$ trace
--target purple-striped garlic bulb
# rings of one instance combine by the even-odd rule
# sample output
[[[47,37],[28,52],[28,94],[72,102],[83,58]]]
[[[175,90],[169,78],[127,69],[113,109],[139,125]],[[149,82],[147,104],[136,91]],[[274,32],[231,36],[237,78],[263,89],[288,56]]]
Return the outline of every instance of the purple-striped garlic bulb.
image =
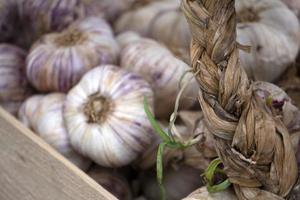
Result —
[[[100,167],[98,166],[93,166],[87,173],[88,175],[103,187],[112,194],[118,199],[123,200],[131,200],[132,198],[131,190],[128,182],[124,176],[121,173],[114,169]]]
[[[144,97],[148,97],[150,107],[152,107],[153,102],[153,93],[149,84],[138,75],[112,65],[104,65],[95,68],[86,73],[77,85],[71,89],[67,95],[64,112],[64,117],[72,145],[77,150],[84,155],[90,158],[99,165],[107,167],[118,167],[126,165],[132,161],[145,150],[151,141],[153,135],[153,131],[144,111],[143,105]]]
[[[183,200],[237,200],[237,198],[233,190],[232,189],[228,189],[218,192],[214,193],[210,193],[208,192],[206,186],[202,187],[193,192],[188,196],[187,197],[182,199]]]
[[[155,94],[155,114],[157,118],[168,118],[173,111],[177,95],[180,90],[180,85],[183,86],[188,81],[190,81],[183,93],[180,102],[180,109],[189,108],[196,101],[199,88],[193,75],[189,73],[185,75],[181,83],[181,77],[183,77],[184,73],[190,70],[189,66],[182,61],[178,59],[165,47],[153,40],[144,38],[138,38],[138,36],[132,32],[127,32],[120,35],[117,39],[122,48],[120,56],[120,65],[129,70],[139,74],[150,83]]]
[[[90,17],[83,20],[77,21],[61,33],[53,33],[45,35],[41,40],[37,41],[31,49],[26,61],[26,71],[28,79],[37,90],[44,92],[55,91],[66,92],[79,81],[82,76],[89,70],[98,65],[116,63],[119,50],[119,48],[114,38],[110,27],[102,18],[96,17]]]
[[[7,44],[0,44],[0,105],[4,107],[8,111],[12,114],[16,115],[20,106],[26,97],[29,95],[30,91],[27,81],[25,77],[25,64],[26,52],[23,50],[15,46]]]
[[[66,95],[61,93],[53,93],[46,95],[36,95],[29,98],[25,101],[20,109],[19,114],[19,118],[23,124],[30,128],[38,135],[55,149],[69,160],[74,164],[83,170],[87,170],[91,164],[91,162],[89,159],[82,156],[74,150],[71,146],[67,130],[64,123],[63,116],[63,108]]]
[[[115,24],[115,28],[116,32],[120,33],[126,31],[135,31],[142,35],[142,36],[152,38],[159,41],[163,43],[177,55],[187,60],[188,54],[185,53],[188,52],[191,36],[189,28],[185,18],[183,14],[180,9],[180,0],[166,0],[162,1],[152,2],[140,8],[126,12],[122,15],[118,19]]]

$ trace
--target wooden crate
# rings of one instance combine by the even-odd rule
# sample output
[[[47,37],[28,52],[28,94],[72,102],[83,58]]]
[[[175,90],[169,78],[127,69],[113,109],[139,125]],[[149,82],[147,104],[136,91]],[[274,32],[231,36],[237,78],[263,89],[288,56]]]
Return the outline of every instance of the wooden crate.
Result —
[[[1,108],[0,109],[0,195],[0,200],[114,200],[116,198],[61,155],[50,146],[23,125],[16,119]]]

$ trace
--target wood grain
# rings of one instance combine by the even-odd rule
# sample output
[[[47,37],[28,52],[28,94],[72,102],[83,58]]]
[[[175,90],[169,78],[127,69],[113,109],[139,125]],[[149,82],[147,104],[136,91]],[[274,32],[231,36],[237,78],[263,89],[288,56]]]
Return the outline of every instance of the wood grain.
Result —
[[[0,108],[0,199],[3,200],[86,200],[114,200],[116,198],[104,189],[79,169],[54,150],[37,136],[25,127],[13,117]]]

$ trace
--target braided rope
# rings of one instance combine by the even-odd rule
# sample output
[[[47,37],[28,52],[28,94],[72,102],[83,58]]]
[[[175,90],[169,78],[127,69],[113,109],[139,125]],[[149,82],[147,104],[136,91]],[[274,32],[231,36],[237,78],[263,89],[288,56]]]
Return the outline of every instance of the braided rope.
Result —
[[[192,33],[191,54],[191,58],[192,68],[194,72],[201,70],[196,77],[200,88],[199,101],[205,117],[208,128],[214,136],[216,150],[224,165],[225,171],[231,183],[233,183],[237,195],[239,199],[282,199],[287,196],[295,183],[297,178],[297,165],[289,134],[286,128],[279,118],[274,117],[266,105],[253,93],[251,84],[244,70],[240,65],[239,58],[238,45],[236,41],[236,25],[235,0],[182,0],[182,9],[188,21]]]

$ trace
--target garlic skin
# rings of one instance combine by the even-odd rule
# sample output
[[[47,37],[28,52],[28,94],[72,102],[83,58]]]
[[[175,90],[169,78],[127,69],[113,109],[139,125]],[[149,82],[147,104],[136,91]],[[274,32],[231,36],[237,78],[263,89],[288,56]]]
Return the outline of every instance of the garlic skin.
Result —
[[[123,44],[120,56],[120,62],[122,67],[139,74],[150,83],[155,94],[155,116],[159,119],[167,119],[173,111],[177,95],[180,90],[179,86],[180,84],[180,79],[186,71],[190,70],[189,66],[182,61],[176,58],[168,49],[151,39],[141,38],[138,40],[136,35],[129,37],[129,35],[134,33],[125,33],[128,38],[126,38],[127,42],[122,41],[122,34],[118,40],[122,44]],[[191,107],[197,98],[199,88],[194,77],[189,73],[183,78],[182,85],[184,85],[187,81],[191,80],[191,81],[185,90],[180,101],[180,108],[182,109]]]
[[[63,119],[63,108],[66,95],[61,93],[54,93],[43,96],[41,95],[33,96],[27,99],[22,106],[19,112],[19,118],[26,126],[30,128],[43,139],[60,153],[64,156],[74,164],[84,171],[88,169],[91,164],[90,160],[78,154],[71,146],[66,128]]]
[[[282,2],[283,2],[297,15],[300,20],[300,1],[298,0],[282,0]]]
[[[20,105],[23,101],[31,92],[28,85],[27,81],[25,77],[25,62],[26,52],[18,47],[12,45],[6,44],[0,44],[0,105],[7,109],[11,114],[16,115]],[[14,104],[15,108],[13,106]]]
[[[124,176],[115,170],[106,168],[104,168],[97,166],[93,166],[87,173],[88,175],[103,187],[112,194],[118,199],[123,200],[131,200],[132,196],[129,184],[127,180],[126,180]]]
[[[236,196],[232,190],[230,189],[229,189],[215,193],[210,193],[208,192],[206,187],[201,187],[192,193],[187,197],[181,200],[238,200]]]
[[[117,33],[131,30],[137,32],[143,36],[155,39],[165,44],[171,50],[176,53],[180,53],[182,49],[188,50],[189,48],[191,35],[190,34],[189,28],[185,18],[183,14],[180,10],[180,0],[166,0],[164,1],[154,1],[148,4],[143,7],[127,12],[119,17],[115,24],[115,29]]]
[[[45,92],[55,91],[66,92],[79,81],[83,74],[94,67],[100,64],[106,64],[115,63],[119,52],[119,48],[114,38],[110,26],[102,19],[98,17],[90,17],[83,20],[77,21],[61,33],[53,33],[45,35],[42,39],[36,42],[30,51],[26,61],[26,69],[27,77],[34,87],[40,91]]]
[[[241,44],[251,46],[251,54],[240,50],[240,59],[249,77],[255,80],[261,80],[271,82],[276,80],[287,69],[288,65],[294,62],[298,52],[300,43],[300,26],[297,18],[280,0],[263,0],[259,1],[253,0],[238,0],[236,3],[236,9],[241,22],[237,26],[237,41]]]
[[[201,178],[201,171],[195,169],[184,165],[178,165],[165,170],[164,173],[163,183],[166,190],[166,199],[171,200],[176,200],[181,199],[186,196],[191,192],[198,188],[202,185]],[[149,200],[155,200],[160,199],[160,192],[155,174],[152,172],[150,172],[144,176],[141,181],[142,183],[142,189],[145,197]]]
[[[143,104],[144,96],[148,97],[150,107],[152,108],[153,94],[150,85],[139,76],[112,65],[104,65],[95,68],[86,73],[78,84],[68,93],[65,105],[64,117],[68,131],[73,147],[84,155],[90,158],[99,165],[107,167],[120,167],[128,164],[144,151],[151,141],[152,137],[152,129],[144,111]]]

